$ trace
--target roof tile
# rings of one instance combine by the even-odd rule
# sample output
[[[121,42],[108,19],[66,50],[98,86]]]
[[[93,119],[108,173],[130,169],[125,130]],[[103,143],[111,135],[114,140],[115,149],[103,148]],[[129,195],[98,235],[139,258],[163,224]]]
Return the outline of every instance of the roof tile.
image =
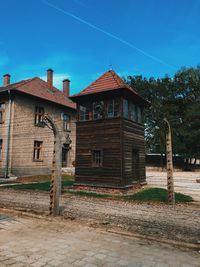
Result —
[[[72,96],[70,97],[76,97],[91,94],[107,91],[118,89],[125,88],[136,94],[138,94],[136,90],[135,90],[124,82],[113,70],[110,70],[106,72],[96,80],[83,90],[79,93]]]
[[[76,104],[74,103],[59,90],[55,87],[49,88],[47,82],[37,77],[33,77],[35,78],[25,80],[2,87],[0,87],[0,91],[10,90],[14,90],[30,95],[59,104],[65,106],[75,109],[76,108]]]

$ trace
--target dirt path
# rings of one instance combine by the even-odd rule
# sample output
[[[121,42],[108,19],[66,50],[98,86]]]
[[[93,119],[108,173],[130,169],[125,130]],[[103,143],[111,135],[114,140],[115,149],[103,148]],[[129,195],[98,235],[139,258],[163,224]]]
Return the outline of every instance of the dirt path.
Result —
[[[116,201],[74,196],[66,194],[63,195],[61,200],[63,208],[63,214],[65,218],[68,218],[82,220],[89,220],[91,224],[95,224],[113,225],[126,230],[133,232],[155,236],[159,238],[165,238],[195,243],[195,242],[200,239],[200,206],[196,205],[179,204],[174,208],[168,206],[164,204],[145,204]],[[0,207],[11,207],[16,209],[27,210],[34,212],[44,213],[48,213],[49,197],[48,192],[23,191],[16,191],[9,189],[0,189]]]

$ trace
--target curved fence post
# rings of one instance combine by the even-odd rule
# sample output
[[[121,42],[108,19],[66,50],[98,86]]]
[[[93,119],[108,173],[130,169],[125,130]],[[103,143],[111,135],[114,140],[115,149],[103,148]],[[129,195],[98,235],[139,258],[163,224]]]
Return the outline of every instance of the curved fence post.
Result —
[[[173,164],[172,147],[171,129],[171,128],[168,120],[165,117],[164,122],[165,122],[167,126],[166,137],[166,155],[167,179],[168,198],[168,204],[173,205],[175,205],[175,200],[174,187],[173,170]]]
[[[46,113],[43,117],[43,122],[47,127],[53,131],[54,137],[54,145],[53,152],[52,169],[51,179],[50,194],[50,202],[49,211],[50,215],[57,216],[58,216],[60,212],[60,208],[59,203],[61,192],[61,139],[59,134],[59,130],[58,128],[51,117],[47,114]]]

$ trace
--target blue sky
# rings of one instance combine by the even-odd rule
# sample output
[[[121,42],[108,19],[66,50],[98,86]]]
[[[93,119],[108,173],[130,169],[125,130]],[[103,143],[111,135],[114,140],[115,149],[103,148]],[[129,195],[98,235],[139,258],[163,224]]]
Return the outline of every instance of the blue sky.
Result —
[[[1,7],[0,26],[0,76],[10,72],[13,82],[26,78],[37,76],[46,79],[46,68],[54,69],[55,86],[62,88],[62,79],[71,78],[71,93],[76,93],[84,88],[100,75],[109,69],[109,64],[121,76],[141,74],[148,77],[160,77],[166,74],[173,75],[175,71],[183,66],[197,66],[200,62],[200,0],[110,0],[5,0],[0,0]]]

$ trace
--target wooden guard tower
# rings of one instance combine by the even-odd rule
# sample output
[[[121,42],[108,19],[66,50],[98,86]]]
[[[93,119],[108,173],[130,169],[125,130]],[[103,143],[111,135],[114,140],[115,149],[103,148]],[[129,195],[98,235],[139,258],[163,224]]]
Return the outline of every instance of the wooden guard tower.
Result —
[[[135,184],[146,184],[145,168],[144,127],[142,121],[142,113],[144,106],[148,104],[136,91],[125,83],[113,70],[109,70],[85,89],[76,95],[71,96],[72,100],[77,103],[76,143],[76,158],[75,185],[80,186],[92,186],[114,188],[124,189],[131,187]]]

